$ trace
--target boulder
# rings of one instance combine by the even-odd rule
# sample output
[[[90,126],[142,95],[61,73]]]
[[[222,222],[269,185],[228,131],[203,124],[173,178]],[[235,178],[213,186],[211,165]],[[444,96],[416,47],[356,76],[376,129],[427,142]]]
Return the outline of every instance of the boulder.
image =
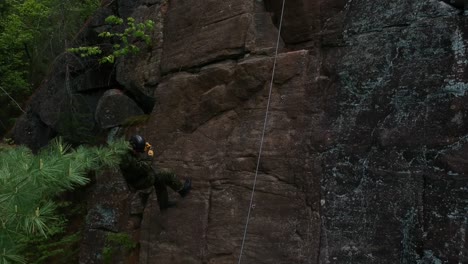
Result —
[[[95,114],[95,118],[100,127],[104,129],[115,127],[121,125],[130,118],[136,116],[143,115],[144,113],[133,100],[124,94],[121,90],[115,89],[110,89],[105,92],[100,99],[97,105]]]
[[[77,142],[83,142],[88,140],[93,136],[96,131],[96,125],[94,119],[94,114],[98,99],[101,93],[89,93],[85,94],[75,93],[69,90],[58,88],[57,92],[50,96],[48,99],[41,102],[38,111],[39,116],[42,122],[70,141]]]
[[[19,145],[23,145],[27,146],[35,152],[47,144],[52,137],[56,135],[56,132],[54,131],[40,120],[40,118],[32,112],[29,111],[18,118],[13,129],[12,134],[15,144]]]

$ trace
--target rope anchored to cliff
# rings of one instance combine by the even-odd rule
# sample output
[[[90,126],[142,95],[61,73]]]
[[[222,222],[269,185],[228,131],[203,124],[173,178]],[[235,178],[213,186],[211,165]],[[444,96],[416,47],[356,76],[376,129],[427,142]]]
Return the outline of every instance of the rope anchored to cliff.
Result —
[[[282,24],[285,4],[285,0],[283,0],[282,5],[279,25],[278,28],[278,33],[276,46],[274,59],[272,72],[266,109],[262,133],[260,143],[259,151],[256,168],[254,180],[252,188],[249,207],[245,225],[243,237],[239,256],[238,263],[239,264],[241,263],[242,256],[246,239],[248,226],[250,218],[251,210],[253,206],[253,202],[256,185],[259,168],[261,158],[261,154],[263,149],[263,145],[267,123],[272,91],[273,81],[274,81],[276,65],[280,40]]]

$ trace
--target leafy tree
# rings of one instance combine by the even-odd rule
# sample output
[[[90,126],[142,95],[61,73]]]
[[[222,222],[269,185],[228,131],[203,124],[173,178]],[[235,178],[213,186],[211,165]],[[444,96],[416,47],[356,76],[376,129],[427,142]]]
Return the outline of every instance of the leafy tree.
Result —
[[[3,148],[0,153],[0,264],[13,263],[26,263],[23,253],[27,242],[36,236],[48,237],[64,226],[64,222],[57,212],[57,204],[53,201],[58,194],[89,182],[88,173],[92,171],[96,171],[111,167],[115,167],[119,164],[121,156],[126,153],[129,147],[127,142],[123,140],[117,140],[104,147],[87,147],[83,146],[73,149],[59,138],[35,155],[28,149],[21,146],[13,148]]]
[[[107,38],[113,40],[116,42],[112,47],[112,52],[108,55],[106,55],[99,59],[99,63],[114,63],[116,58],[130,54],[136,54],[141,50],[134,43],[138,41],[144,41],[148,47],[151,43],[151,38],[148,34],[154,27],[154,21],[148,20],[142,23],[135,23],[135,19],[129,16],[126,21],[125,29],[120,33],[114,33],[107,31],[100,33],[98,37]],[[98,46],[71,48],[67,51],[80,54],[81,57],[85,57],[102,54],[103,50]],[[113,15],[106,18],[105,22],[110,25],[123,25],[124,21],[123,19]]]
[[[2,14],[0,17],[0,56],[3,60],[0,60],[0,85],[10,96],[2,95],[0,98],[3,107],[2,124],[4,130],[11,124],[11,120],[7,120],[7,117],[12,114],[17,115],[18,113],[16,107],[10,99],[9,96],[17,99],[25,97],[30,93],[30,85],[28,79],[28,68],[29,68],[27,47],[39,33],[36,28],[29,23],[35,19],[39,26],[49,13],[44,5],[30,0],[19,2],[9,0],[5,0],[1,8]]]
[[[2,56],[1,71],[2,76],[0,85],[6,89],[13,87],[17,89],[29,89],[32,82],[34,84],[41,80],[51,60],[66,50],[66,43],[72,42],[76,33],[83,25],[85,21],[99,5],[99,0],[74,1],[70,0],[5,0],[6,10],[5,14],[0,17],[0,52]]]
[[[0,104],[2,108],[0,112],[0,134],[10,127],[13,122],[9,117],[18,116],[20,112],[15,102],[11,98],[19,102],[24,102],[31,93],[33,88],[37,87],[47,73],[49,64],[68,48],[68,43],[72,44],[76,34],[83,25],[85,21],[99,6],[99,0],[83,0],[79,1],[67,0],[0,0],[0,59],[0,85],[3,89],[0,93]]]

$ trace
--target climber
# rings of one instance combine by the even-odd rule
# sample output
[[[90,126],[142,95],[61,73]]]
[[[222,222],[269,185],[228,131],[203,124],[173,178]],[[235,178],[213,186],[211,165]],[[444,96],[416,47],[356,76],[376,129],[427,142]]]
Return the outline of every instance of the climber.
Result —
[[[187,178],[183,184],[174,174],[175,173],[160,171],[156,172],[152,165],[153,155],[152,147],[141,135],[133,135],[129,141],[131,148],[128,154],[124,156],[120,164],[120,168],[128,185],[135,193],[141,190],[147,189],[154,186],[156,193],[160,209],[163,210],[175,206],[174,202],[169,201],[168,197],[167,186],[177,192],[181,197],[185,197],[191,190],[191,179]],[[149,193],[140,193],[143,207],[146,202]],[[142,209],[141,212],[136,213],[142,213]]]

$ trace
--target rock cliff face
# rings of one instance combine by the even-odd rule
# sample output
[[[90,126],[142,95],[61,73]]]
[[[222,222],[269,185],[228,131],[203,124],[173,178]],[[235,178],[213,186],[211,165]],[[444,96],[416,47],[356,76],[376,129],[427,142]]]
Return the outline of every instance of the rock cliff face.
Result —
[[[319,1],[287,0],[264,143],[250,219],[241,263],[421,263],[468,263],[468,258],[468,125],[467,16],[460,1],[425,1],[325,0]],[[105,177],[89,188],[100,197],[118,197],[112,200],[91,199],[81,263],[100,263],[105,232],[126,231],[140,241],[138,263],[236,263],[239,256],[254,177],[269,88],[281,10],[281,0],[191,1],[183,0],[157,1],[119,1],[116,8],[102,9],[102,14],[118,10],[119,15],[158,21],[155,33],[156,43],[150,51],[117,62],[115,80],[111,71],[108,79],[116,83],[83,94],[95,99],[85,100],[98,125],[105,121],[106,128],[119,125],[123,117],[108,121],[109,111],[121,111],[112,104],[112,96],[129,96],[119,100],[128,102],[134,99],[141,109],[130,103],[126,115],[144,112],[151,113],[149,121],[136,130],[154,144],[159,168],[172,169],[180,176],[192,176],[194,188],[190,195],[182,200],[174,195],[178,207],[162,212],[156,210],[154,193],[150,196],[141,227],[132,231],[122,222],[128,219],[128,190],[117,173],[112,177]],[[29,125],[37,140],[47,139],[55,129],[57,118],[45,111],[51,99],[34,100],[30,112],[17,127],[16,139],[31,144],[20,125]],[[103,92],[116,86],[125,92]],[[93,88],[85,83],[80,89]]]

